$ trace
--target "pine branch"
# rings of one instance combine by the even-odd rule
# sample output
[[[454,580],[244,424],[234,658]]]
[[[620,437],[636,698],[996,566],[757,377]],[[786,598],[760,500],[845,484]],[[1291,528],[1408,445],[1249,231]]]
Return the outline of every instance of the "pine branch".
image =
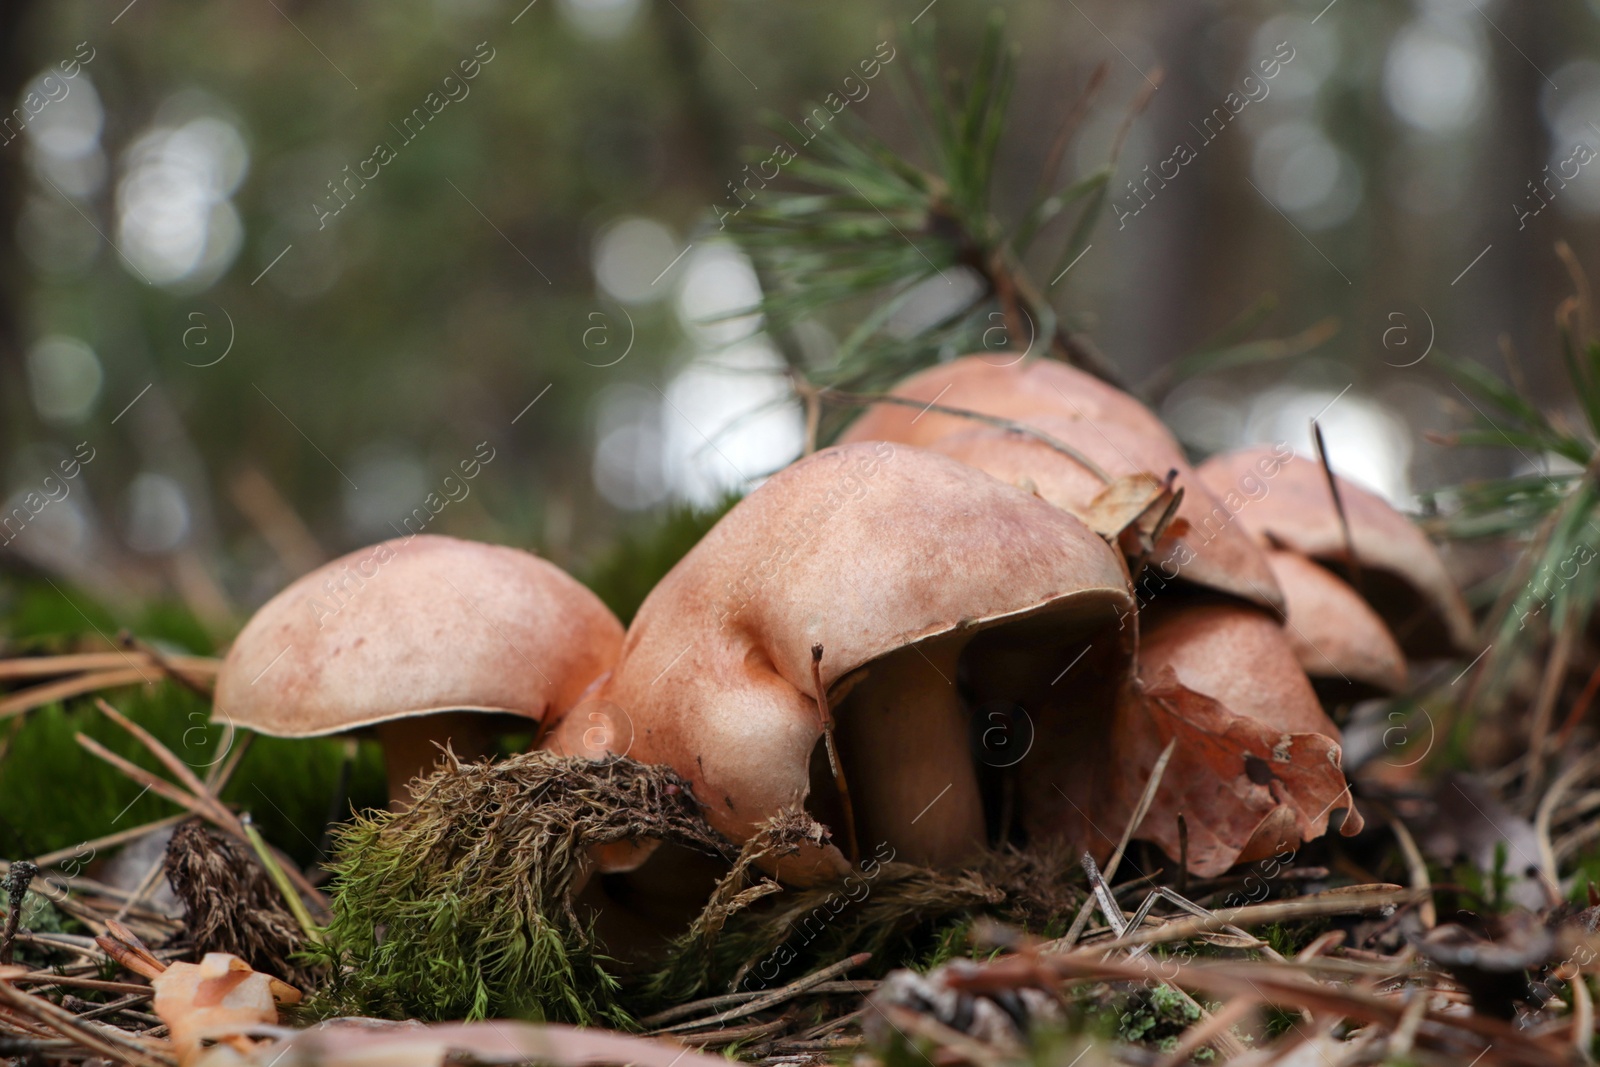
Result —
[[[989,21],[972,71],[966,77],[940,77],[928,26],[906,48],[927,163],[915,163],[890,149],[848,110],[839,114],[788,161],[785,171],[809,189],[756,199],[731,217],[733,233],[754,261],[766,294],[759,309],[797,379],[848,392],[874,392],[942,357],[985,349],[1026,350],[1059,358],[1115,382],[1116,370],[1087,339],[1071,331],[1023,262],[1057,228],[1055,256],[1078,255],[1103,210],[1114,160],[1087,177],[1058,181],[1056,172],[1106,76],[1103,67],[1092,75],[1079,99],[1068,108],[1039,180],[1037,193],[1015,225],[1002,222],[993,205],[994,174],[1015,75],[1015,54],[1004,40],[1002,16],[997,11]],[[845,324],[842,338],[826,359],[806,361],[792,335],[805,323]],[[773,127],[786,146],[797,128],[780,122]],[[937,314],[910,319],[941,297],[948,298]],[[1148,99],[1147,92],[1130,109],[1129,123]]]
[[[1578,629],[1586,625],[1600,599],[1600,566],[1593,565],[1600,554],[1600,374],[1600,342],[1590,332],[1595,321],[1586,277],[1565,243],[1555,249],[1572,276],[1575,293],[1556,310],[1559,343],[1571,390],[1587,425],[1577,432],[1558,416],[1541,410],[1521,387],[1509,346],[1504,349],[1513,383],[1509,385],[1477,363],[1440,357],[1440,364],[1474,412],[1475,429],[1435,437],[1449,444],[1510,447],[1530,466],[1557,456],[1580,467],[1576,472],[1531,471],[1504,478],[1466,484],[1425,496],[1425,502],[1436,508],[1441,498],[1454,502],[1455,512],[1439,526],[1456,539],[1493,538],[1521,540],[1525,545],[1516,566],[1508,576],[1484,630],[1491,646],[1473,682],[1473,700],[1498,697],[1507,683],[1511,665],[1546,639],[1556,648],[1564,647]]]

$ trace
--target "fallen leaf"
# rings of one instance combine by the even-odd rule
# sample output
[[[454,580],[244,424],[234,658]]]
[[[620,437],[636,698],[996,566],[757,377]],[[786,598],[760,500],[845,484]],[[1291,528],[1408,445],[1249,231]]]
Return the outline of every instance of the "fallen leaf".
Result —
[[[1149,513],[1158,518],[1173,493],[1165,481],[1148,472],[1136,472],[1115,479],[1078,512],[1078,517],[1097,533],[1114,543],[1123,532]]]
[[[166,1023],[181,1065],[196,1063],[206,1041],[219,1041],[241,1052],[248,1052],[256,1043],[245,1035],[254,1027],[278,1023],[277,1005],[297,1003],[302,997],[298,990],[270,976],[253,970],[244,960],[226,953],[207,953],[199,964],[174,963],[150,979],[154,994],[154,1012]]]
[[[1177,816],[1184,813],[1188,829],[1187,859],[1190,871],[1204,878],[1220,874],[1235,864],[1261,859],[1325,834],[1334,807],[1348,810],[1341,832],[1352,835],[1362,826],[1339,763],[1340,745],[1331,737],[1318,733],[1288,731],[1233,712],[1218,701],[1181,685],[1170,667],[1134,689],[1117,718],[1112,747],[1125,767],[1150,768],[1171,740],[1178,742],[1153,803],[1137,834],[1177,858],[1181,850]],[[1147,773],[1121,776],[1119,808],[1131,813],[1143,790]]]
[[[215,1047],[195,1062],[195,1067],[232,1067],[239,1064],[281,1067],[439,1067],[446,1062],[467,1058],[480,1065],[506,1065],[533,1062],[554,1067],[727,1067],[728,1061],[667,1041],[596,1029],[500,1020],[471,1023],[394,1023],[369,1019],[351,1018],[331,1020],[258,1046],[242,1059],[231,1048]]]

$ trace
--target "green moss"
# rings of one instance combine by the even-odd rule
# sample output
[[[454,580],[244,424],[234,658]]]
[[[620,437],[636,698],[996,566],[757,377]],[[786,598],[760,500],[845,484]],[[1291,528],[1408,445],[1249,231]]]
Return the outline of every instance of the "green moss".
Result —
[[[125,627],[145,640],[196,654],[211,654],[216,647],[212,638],[189,610],[177,603],[158,601],[143,605],[133,617],[119,618],[83,592],[45,583],[23,582],[0,589],[0,613],[6,618],[9,643],[20,648],[63,651],[65,642],[76,644],[86,635],[97,634],[112,638]]]
[[[139,765],[168,777],[154,757],[85,698],[35,709],[15,730],[0,761],[0,857],[25,858],[63,849],[178,812],[179,807],[148,792],[77,744],[74,736],[81,732]],[[346,755],[341,742],[320,739],[300,741],[255,737],[224,793],[224,799],[250,812],[265,836],[303,865],[315,861]],[[201,774],[225,754],[226,730],[211,722],[210,703],[174,683],[111,690],[102,695]],[[362,744],[350,777],[349,801],[359,806],[384,804],[385,788],[381,754],[376,745]],[[80,858],[80,868],[97,858],[87,851]]]
[[[721,855],[729,846],[704,826],[684,782],[669,771],[620,758],[593,762],[541,752],[450,768],[432,776],[409,811],[366,814],[341,831],[332,890],[333,917],[318,962],[330,965],[331,981],[312,1008],[318,1014],[361,1014],[432,1020],[511,1017],[628,1027],[632,1018],[619,1000],[620,987],[588,924],[570,905],[571,891],[590,847],[648,837],[672,840]]]
[[[1201,1017],[1198,1007],[1168,986],[1158,985],[1146,991],[1142,991],[1131,996],[1120,1020],[1117,1035],[1120,1040],[1131,1042],[1150,1043],[1163,1048],[1175,1047],[1176,1038]]]

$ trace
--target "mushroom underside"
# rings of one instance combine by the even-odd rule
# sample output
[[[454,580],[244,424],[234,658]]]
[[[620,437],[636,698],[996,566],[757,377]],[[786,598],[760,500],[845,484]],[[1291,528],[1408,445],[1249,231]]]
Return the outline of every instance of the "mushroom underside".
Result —
[[[508,712],[467,709],[425,711],[387,719],[375,724],[375,732],[384,752],[390,809],[396,810],[409,804],[412,798],[411,782],[431,774],[447,746],[459,760],[470,762],[492,755],[503,737],[520,733],[532,736],[538,729],[540,720]]]
[[[1129,656],[1107,604],[1089,618],[1045,614],[972,633],[959,631],[902,648],[841,679],[834,711],[836,745],[853,811],[854,840],[861,855],[877,854],[886,844],[899,860],[953,869],[974,860],[987,848],[1028,841],[1028,770],[1036,745],[1055,745],[1069,737],[1085,773],[1091,772],[1109,734],[1117,687],[1127,676]],[[823,741],[819,740],[811,758],[808,810],[833,831],[834,844],[844,849],[850,837],[849,818]]]

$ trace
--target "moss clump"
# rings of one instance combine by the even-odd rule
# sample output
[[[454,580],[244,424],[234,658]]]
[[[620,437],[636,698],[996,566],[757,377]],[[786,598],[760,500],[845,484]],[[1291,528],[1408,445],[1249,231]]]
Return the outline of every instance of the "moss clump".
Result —
[[[308,985],[312,977],[289,962],[303,942],[303,933],[262,864],[248,846],[234,838],[212,830],[197,818],[178,825],[168,845],[164,865],[166,878],[185,908],[185,929],[197,953],[226,952],[240,957],[253,967],[298,985]]]
[[[873,962],[856,975],[882,972],[917,961],[941,960],[958,954],[956,942],[966,936],[973,918],[985,915],[1030,930],[1046,929],[1072,915],[1083,896],[1059,874],[1070,867],[1053,850],[993,852],[963,872],[944,872],[892,861],[892,852],[864,860],[859,869],[841,882],[785,891],[769,880],[750,887],[749,873],[762,854],[780,855],[823,831],[803,813],[784,813],[753,838],[696,923],[675,945],[665,965],[645,983],[641,996],[655,1007],[726,989],[753,991],[775,988],[811,970],[861,952],[872,952]]]
[[[670,770],[619,757],[590,761],[540,752],[463,766],[453,759],[423,784],[416,804],[404,813],[377,812],[359,817],[338,834],[332,893],[333,917],[319,959],[333,970],[315,1008],[318,1013],[362,1014],[431,1020],[509,1017],[626,1026],[632,1021],[618,999],[619,987],[589,929],[571,904],[573,886],[591,847],[637,838],[672,841],[731,858],[732,849],[699,816],[686,783]]]
[[[1166,985],[1158,985],[1151,989],[1134,995],[1119,1022],[1118,1039],[1129,1042],[1150,1042],[1166,1050],[1175,1047],[1176,1040],[1185,1030],[1200,1018],[1200,1010],[1195,1004]]]

